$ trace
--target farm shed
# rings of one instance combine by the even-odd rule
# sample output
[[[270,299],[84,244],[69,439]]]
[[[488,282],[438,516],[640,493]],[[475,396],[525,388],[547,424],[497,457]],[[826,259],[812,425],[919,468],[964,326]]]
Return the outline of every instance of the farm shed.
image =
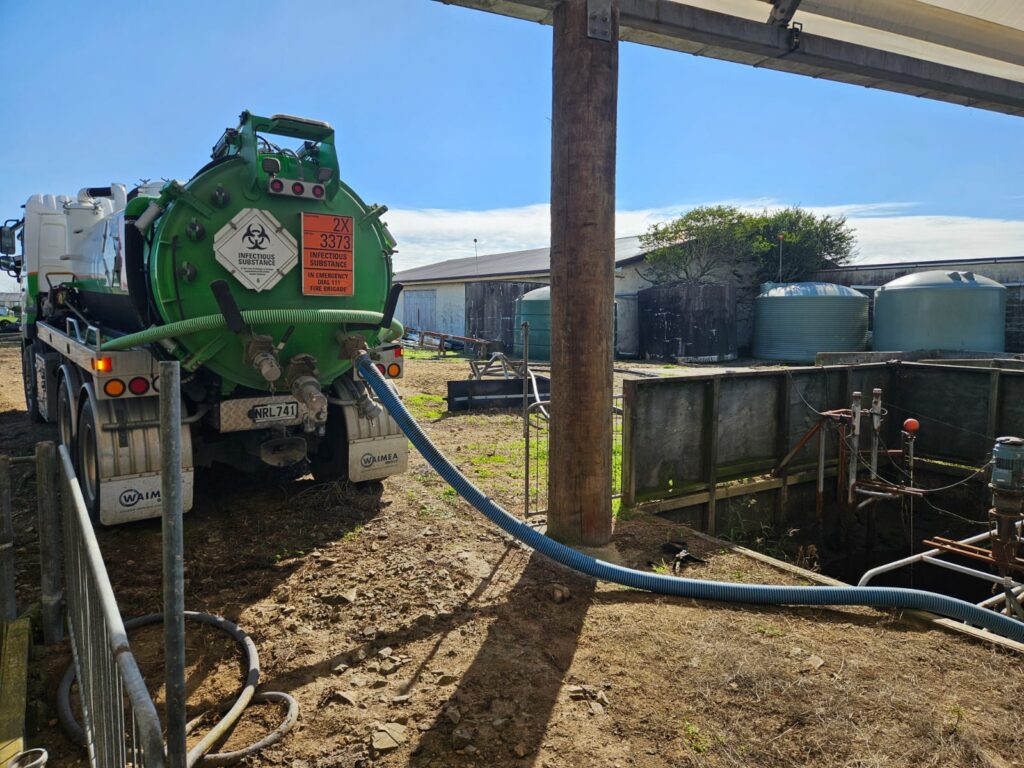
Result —
[[[501,340],[511,352],[516,300],[526,292],[550,283],[550,248],[528,250],[449,260],[410,269],[397,274],[395,280],[406,286],[395,315],[408,327]],[[639,324],[636,292],[651,285],[640,275],[645,255],[637,236],[615,239],[615,292],[618,332],[615,354],[619,357],[636,357],[639,353]]]

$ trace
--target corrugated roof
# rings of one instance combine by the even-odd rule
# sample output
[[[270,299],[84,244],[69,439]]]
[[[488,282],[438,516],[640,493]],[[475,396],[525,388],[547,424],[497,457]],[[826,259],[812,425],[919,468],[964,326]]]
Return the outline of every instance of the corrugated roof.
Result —
[[[405,270],[395,275],[395,280],[402,283],[451,281],[509,276],[545,274],[550,271],[550,247],[527,250],[454,259]],[[619,266],[640,259],[644,254],[638,236],[619,238],[615,239],[615,264]]]

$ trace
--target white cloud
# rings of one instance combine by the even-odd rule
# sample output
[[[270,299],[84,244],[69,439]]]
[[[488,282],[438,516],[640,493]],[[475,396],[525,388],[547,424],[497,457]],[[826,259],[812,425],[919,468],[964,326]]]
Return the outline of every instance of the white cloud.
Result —
[[[1024,255],[1024,220],[913,214],[914,203],[881,202],[825,206],[804,206],[819,214],[844,215],[856,231],[859,249],[858,263],[1014,256]],[[443,209],[392,209],[387,216],[391,230],[399,242],[395,263],[396,271],[443,260],[474,256],[474,236],[481,255],[547,246],[549,239],[549,206],[544,203],[514,208],[502,208],[479,211]],[[616,215],[616,232],[619,237],[643,233],[652,223],[669,220],[698,203],[687,203],[666,207],[619,211]],[[751,211],[780,207],[785,204],[777,200],[757,198],[721,201]],[[12,279],[0,276],[0,290],[17,290]]]
[[[988,258],[1024,255],[1024,220],[913,214],[914,202],[881,202],[825,206],[804,206],[817,213],[846,216],[857,235],[859,253],[857,263],[970,258]],[[480,255],[547,246],[549,239],[549,208],[545,203],[529,206],[481,211],[393,209],[388,216],[392,232],[399,240],[399,252],[395,258],[396,271],[449,259],[474,256],[473,237],[477,238]],[[652,223],[669,220],[695,205],[691,203],[657,208],[620,211],[616,213],[616,234],[621,237],[643,233]],[[781,207],[786,204],[770,198],[721,201],[751,211]]]

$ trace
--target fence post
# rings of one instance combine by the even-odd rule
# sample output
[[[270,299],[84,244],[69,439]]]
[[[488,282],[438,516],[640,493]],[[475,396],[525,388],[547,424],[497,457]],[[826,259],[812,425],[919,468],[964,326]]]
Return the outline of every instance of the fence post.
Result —
[[[160,366],[160,408],[161,494],[163,551],[163,614],[165,654],[166,726],[167,734],[167,765],[171,768],[186,768],[185,706],[186,702],[184,628],[183,526],[181,451],[180,364],[176,361],[161,361]]]
[[[0,459],[0,621],[13,621],[17,616],[17,609],[15,583],[14,542],[12,511],[11,464],[9,456],[3,455]]]
[[[57,452],[54,442],[41,442],[36,445],[37,521],[39,535],[41,584],[41,607],[43,638],[46,645],[60,642],[64,636],[63,613],[63,568],[61,524],[58,502]]]

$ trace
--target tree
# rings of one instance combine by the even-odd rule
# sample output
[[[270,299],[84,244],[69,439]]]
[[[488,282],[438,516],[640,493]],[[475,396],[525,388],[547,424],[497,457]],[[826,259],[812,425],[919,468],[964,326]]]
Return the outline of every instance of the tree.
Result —
[[[652,225],[648,232],[640,236],[641,245],[646,249],[646,268],[640,272],[643,277],[654,284],[665,285],[717,282],[728,276],[736,276],[736,270],[743,260],[752,258],[750,216],[731,206],[701,206],[670,222]]]
[[[855,256],[855,235],[845,218],[815,214],[797,207],[751,214],[732,206],[701,206],[670,222],[653,225],[641,238],[641,244],[648,252],[645,258],[646,266],[640,275],[654,284],[665,285],[719,282],[730,278],[737,283],[757,285],[763,282],[780,280],[779,243],[782,242],[782,282],[805,280],[816,271],[848,264]]]
[[[766,211],[751,217],[752,249],[755,261],[757,282],[792,282],[806,279],[815,272],[848,264],[856,254],[856,240],[854,232],[843,216],[817,215],[796,206],[771,212]],[[780,276],[779,244],[782,240],[781,266],[781,281]]]

